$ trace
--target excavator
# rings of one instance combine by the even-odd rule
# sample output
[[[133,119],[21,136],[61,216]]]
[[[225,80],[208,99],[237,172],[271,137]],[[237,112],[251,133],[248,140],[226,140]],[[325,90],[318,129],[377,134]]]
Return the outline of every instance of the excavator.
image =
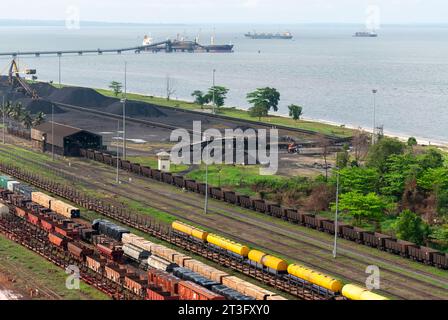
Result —
[[[28,75],[35,75],[37,70],[33,69],[26,69],[22,72],[20,71],[15,59],[13,59],[9,68],[8,78],[9,82],[9,83],[13,88],[18,87],[18,91],[23,93],[29,96],[34,100],[40,99],[39,98],[39,97],[36,92],[36,91],[31,88],[25,80],[20,77],[21,73]]]

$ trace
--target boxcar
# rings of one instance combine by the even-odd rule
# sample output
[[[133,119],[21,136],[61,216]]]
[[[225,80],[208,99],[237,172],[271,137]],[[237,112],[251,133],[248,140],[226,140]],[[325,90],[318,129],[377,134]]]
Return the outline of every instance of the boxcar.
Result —
[[[406,241],[398,239],[399,240],[392,238],[388,239],[385,239],[385,247],[387,251],[393,253],[398,254],[404,257],[409,257],[409,247],[413,247],[417,246],[413,243]]]
[[[151,177],[151,168],[147,166],[142,166],[142,175],[149,178]]]
[[[362,242],[363,244],[363,234],[365,231],[363,229],[351,226],[343,226],[342,229],[342,237],[348,240],[354,241],[361,244]]]
[[[434,254],[439,252],[440,251],[431,248],[420,246],[409,246],[408,249],[408,253],[410,258],[416,261],[422,262],[429,265],[433,264],[433,256]]]
[[[174,181],[174,185],[175,185],[180,188],[184,188],[185,186],[184,182],[184,178],[182,176],[174,175],[173,177]]]
[[[448,253],[445,254],[440,252],[435,252],[433,255],[433,264],[437,267],[444,269],[448,269]]]
[[[237,194],[233,191],[224,191],[224,201],[226,201],[226,202],[238,205],[238,199]]]
[[[219,187],[212,187],[211,190],[211,197],[219,200],[223,200],[224,199],[224,195],[223,190]]]
[[[198,183],[194,180],[184,180],[184,185],[187,190],[194,192],[198,192]]]
[[[385,250],[385,240],[393,237],[386,235],[380,233],[364,232],[363,235],[363,243],[366,245],[377,248],[381,250]]]
[[[169,184],[173,184],[173,177],[172,173],[167,172],[163,172],[165,173],[162,173],[162,178],[163,182]]]
[[[273,204],[269,206],[269,208],[270,214],[274,217],[281,218],[285,220],[287,220],[286,216],[286,212],[288,209],[278,205]]]
[[[269,206],[266,202],[265,200],[259,199],[255,199],[254,201],[253,199],[254,208],[257,212],[264,213],[269,213]]]

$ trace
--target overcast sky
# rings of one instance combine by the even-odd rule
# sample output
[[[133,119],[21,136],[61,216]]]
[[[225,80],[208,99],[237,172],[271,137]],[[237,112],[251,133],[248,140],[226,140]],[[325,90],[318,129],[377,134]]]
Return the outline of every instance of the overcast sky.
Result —
[[[36,1],[22,0],[1,0],[0,7],[0,19],[66,20],[79,12],[80,20],[116,22],[173,23],[288,23],[331,22],[365,23],[369,6],[374,5],[380,8],[381,23],[439,23],[448,22],[448,1],[444,0],[67,0],[40,0]]]

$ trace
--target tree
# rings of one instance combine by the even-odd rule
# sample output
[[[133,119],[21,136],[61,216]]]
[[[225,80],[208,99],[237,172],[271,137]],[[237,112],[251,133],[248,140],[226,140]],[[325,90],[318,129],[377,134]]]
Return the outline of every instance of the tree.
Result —
[[[255,91],[247,94],[247,98],[249,103],[254,106],[250,109],[250,114],[259,117],[260,120],[262,116],[267,116],[270,110],[278,111],[278,104],[280,100],[280,93],[274,88],[265,87],[267,88],[259,88]]]
[[[379,222],[383,217],[386,210],[391,208],[391,204],[387,201],[381,197],[374,193],[370,193],[366,195],[356,192],[348,192],[340,195],[339,206],[340,210],[347,213],[355,219],[358,225],[364,220]],[[335,208],[335,204],[332,205],[333,211]]]
[[[224,106],[225,102],[226,96],[229,91],[230,90],[225,87],[221,86],[214,86],[209,89],[209,90],[206,96],[207,101],[212,102],[217,108]]]
[[[116,81],[112,81],[109,86],[110,89],[113,90],[115,97],[119,97],[117,96],[122,93],[122,87],[123,87],[121,83]]]
[[[251,107],[249,110],[249,115],[252,117],[258,117],[259,121],[261,121],[261,117],[266,117],[268,114],[268,112],[266,108],[260,105],[256,105],[258,106]]]
[[[384,172],[387,159],[392,155],[397,154],[403,154],[405,148],[405,144],[401,142],[398,139],[385,137],[380,140],[374,145],[370,149],[368,155],[368,159],[367,164],[369,167],[373,167],[377,168],[380,172]]]
[[[413,212],[409,210],[404,210],[399,216],[394,224],[394,228],[396,232],[397,237],[400,239],[416,243],[417,244],[422,245],[427,236],[429,232],[429,228],[419,216]]]
[[[442,153],[438,150],[434,148],[431,148],[424,153],[418,156],[417,159],[419,164],[422,169],[439,168],[443,166],[444,164],[444,159]]]
[[[195,103],[201,106],[201,109],[203,109],[203,106],[208,103],[210,102],[208,98],[208,95],[205,95],[202,91],[198,90],[196,90],[190,95],[194,97],[195,97]]]
[[[22,123],[25,128],[30,129],[33,123],[33,119],[28,111],[24,111],[26,112],[23,112],[20,119]]]
[[[345,150],[337,153],[336,162],[336,166],[339,168],[344,168],[348,165],[350,158],[348,151]]]
[[[410,137],[407,142],[407,145],[411,147],[415,146],[419,143],[417,143],[417,139],[414,137]]]
[[[342,193],[351,192],[357,192],[362,194],[366,194],[377,191],[377,186],[379,178],[380,178],[378,173],[375,169],[362,167],[353,167],[351,168],[344,168],[339,171],[340,175],[340,188]],[[331,180],[332,184],[336,185],[336,178],[334,174]]]
[[[168,102],[171,98],[171,96],[175,94],[176,90],[174,88],[173,82],[170,77],[171,76],[167,75],[166,80],[166,98]]]
[[[39,112],[35,117],[33,120],[32,125],[34,127],[39,125],[43,123],[44,122],[45,122],[46,115],[42,112]]]
[[[448,168],[443,167],[441,168],[431,168],[425,171],[418,180],[418,186],[428,191],[433,190],[448,190]]]
[[[385,163],[384,168],[384,172],[382,178],[380,191],[381,190],[382,194],[387,195],[393,196],[397,198],[401,197],[405,188],[406,182],[418,176],[423,169],[418,165],[416,160],[412,153],[409,153],[397,155],[395,154],[388,157]]]
[[[293,104],[288,106],[289,112],[289,116],[292,117],[293,120],[298,121],[302,115],[303,107],[296,105]]]
[[[370,142],[370,138],[368,134],[362,131],[357,131],[359,132],[356,132],[353,138],[352,144],[353,148],[353,155],[355,159],[356,164],[358,165],[363,161],[366,159],[369,150]]]

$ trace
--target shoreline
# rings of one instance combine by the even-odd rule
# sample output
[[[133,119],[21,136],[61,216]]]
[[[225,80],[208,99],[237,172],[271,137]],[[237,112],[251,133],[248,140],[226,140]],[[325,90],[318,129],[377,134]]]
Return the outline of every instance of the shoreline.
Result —
[[[330,126],[339,127],[343,126],[348,129],[355,130],[361,130],[371,134],[374,131],[370,128],[364,128],[360,125],[339,123],[334,121],[328,120],[305,117],[301,117],[301,120],[314,123],[330,125]],[[432,140],[432,139],[419,136],[414,136],[416,138],[419,145],[432,146],[444,149],[448,149],[448,139],[445,141],[436,139]],[[384,135],[392,138],[396,138],[405,143],[413,135],[385,130]],[[152,98],[165,99],[166,97],[131,91],[126,92],[130,94],[140,95],[145,97]],[[86,87],[81,85],[66,83],[62,84],[62,86],[82,87],[97,90],[105,90],[110,91],[110,88],[102,88]],[[188,99],[188,98],[177,97],[170,101],[194,104],[194,101]],[[276,116],[284,118],[290,118],[287,114],[277,113],[268,115],[272,116]],[[249,111],[241,107],[233,106],[225,106],[222,108],[232,108],[241,111]],[[191,110],[200,113],[206,113],[205,111],[195,110]],[[37,82],[49,83],[49,81],[39,80]],[[54,86],[58,86],[58,84],[53,83]]]

